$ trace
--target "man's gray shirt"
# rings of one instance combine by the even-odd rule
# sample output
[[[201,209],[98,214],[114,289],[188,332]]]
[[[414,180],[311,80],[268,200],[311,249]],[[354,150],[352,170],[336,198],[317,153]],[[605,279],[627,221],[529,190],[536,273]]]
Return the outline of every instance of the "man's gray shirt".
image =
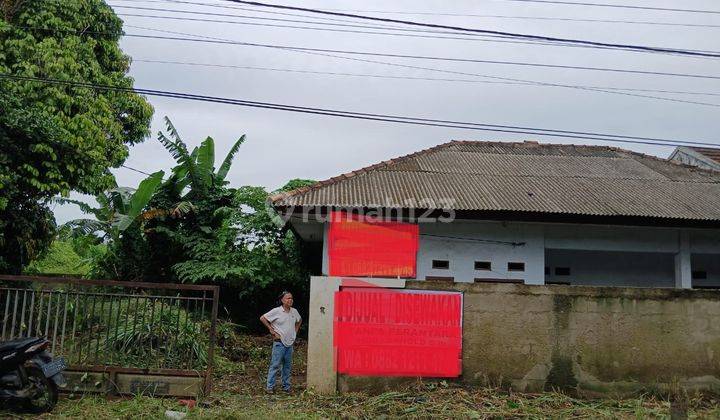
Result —
[[[294,308],[290,308],[290,311],[285,311],[282,306],[274,308],[263,315],[271,325],[274,331],[280,335],[282,343],[286,346],[292,346],[296,337],[296,333],[295,324],[301,321],[301,317],[298,311]]]

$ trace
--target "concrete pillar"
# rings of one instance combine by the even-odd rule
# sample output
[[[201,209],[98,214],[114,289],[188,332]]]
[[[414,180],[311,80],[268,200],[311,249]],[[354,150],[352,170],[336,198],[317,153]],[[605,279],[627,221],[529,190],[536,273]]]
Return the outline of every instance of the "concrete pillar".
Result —
[[[322,274],[326,276],[329,275],[329,265],[328,244],[328,240],[329,222],[325,222],[323,225],[323,238],[322,261]]]
[[[540,226],[532,230],[528,229],[526,236],[527,237],[525,246],[529,248],[529,254],[526,263],[526,275],[524,283],[526,284],[539,285],[545,285],[545,236],[544,227]]]
[[[688,289],[692,288],[692,277],[690,239],[689,231],[681,230],[678,234],[678,251],[675,255],[675,287],[678,288]]]
[[[336,356],[333,341],[334,295],[340,288],[341,280],[337,277],[319,277],[313,276],[310,280],[310,297],[308,339],[307,386],[320,393],[327,394],[336,392],[337,384],[337,377],[335,365]]]
[[[397,288],[401,289],[405,287],[405,279],[357,278],[314,276],[310,278],[310,297],[308,339],[307,386],[322,394],[328,394],[337,392],[337,356],[334,344],[334,333],[335,293],[339,291],[341,287],[370,287]]]

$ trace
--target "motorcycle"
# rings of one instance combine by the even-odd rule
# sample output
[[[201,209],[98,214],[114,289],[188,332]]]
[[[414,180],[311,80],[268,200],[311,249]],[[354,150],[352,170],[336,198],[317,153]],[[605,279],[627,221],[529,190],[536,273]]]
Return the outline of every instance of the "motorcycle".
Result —
[[[0,402],[15,403],[31,413],[42,413],[51,411],[57,402],[58,396],[58,387],[64,387],[66,382],[62,372],[66,367],[64,359],[60,358],[54,359],[48,350],[49,341],[43,338],[24,338],[0,343]]]

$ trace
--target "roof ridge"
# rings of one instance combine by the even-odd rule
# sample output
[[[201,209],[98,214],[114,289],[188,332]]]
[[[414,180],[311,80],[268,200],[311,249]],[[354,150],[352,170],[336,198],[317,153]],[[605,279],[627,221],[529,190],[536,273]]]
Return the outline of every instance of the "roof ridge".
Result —
[[[720,177],[717,181],[695,180],[678,180],[665,177],[661,178],[634,178],[628,177],[608,178],[578,175],[545,175],[523,174],[509,174],[487,173],[475,173],[477,172],[465,173],[439,171],[423,170],[418,171],[413,171],[413,173],[434,174],[438,174],[464,176],[482,176],[491,177],[514,178],[565,179],[584,179],[597,180],[620,181],[636,181],[651,182],[674,183],[701,184],[716,184],[720,183]]]
[[[376,169],[405,161],[409,159],[429,153],[459,143],[455,139],[451,141],[439,144],[419,151],[393,158],[349,172],[324,180],[318,181],[311,185],[269,196],[269,201],[273,202],[317,189],[327,185],[332,184],[344,179],[348,179],[358,175],[363,174]]]
[[[509,147],[523,146],[527,148],[535,147],[540,148],[551,146],[562,147],[569,147],[581,150],[602,150],[615,152],[628,157],[617,157],[631,159],[643,164],[638,158],[644,158],[663,163],[677,166],[691,171],[714,176],[718,176],[718,171],[700,168],[693,166],[614,146],[575,144],[541,143],[534,141],[513,142],[469,140],[452,140],[419,151],[393,158],[327,179],[319,181],[313,184],[293,190],[272,195],[268,198],[271,203],[319,189],[328,185],[382,168],[401,163],[413,158],[435,152],[455,145],[466,144],[473,144],[491,146]],[[682,182],[668,178],[664,174],[653,168],[647,168],[661,175],[668,181]],[[702,182],[706,183],[716,183],[714,182]]]
[[[632,158],[637,161],[634,157],[641,157],[664,163],[669,163],[679,167],[711,175],[717,176],[719,171],[697,167],[697,166],[686,164],[635,151],[614,146],[592,145],[574,144],[542,143],[530,141],[518,142],[478,141],[472,140],[455,140],[455,144],[474,144],[497,145],[525,145],[535,143],[538,147],[551,146],[567,146],[576,148],[597,149],[602,149],[616,152],[628,155],[628,158]],[[720,148],[707,148],[720,151]],[[511,153],[502,153],[505,154],[513,154]]]
[[[470,144],[500,145],[523,145],[527,146],[534,145],[538,147],[553,146],[564,146],[580,148],[605,149],[616,151],[619,150],[624,152],[625,149],[614,147],[616,146],[592,145],[569,143],[542,143],[536,140],[516,141],[511,142],[501,141],[464,140],[454,140],[455,143]]]

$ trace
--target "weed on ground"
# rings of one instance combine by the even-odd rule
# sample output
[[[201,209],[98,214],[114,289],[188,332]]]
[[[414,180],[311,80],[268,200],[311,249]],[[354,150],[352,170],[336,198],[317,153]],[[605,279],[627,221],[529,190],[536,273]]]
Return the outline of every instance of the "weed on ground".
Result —
[[[146,396],[111,398],[95,395],[62,397],[54,412],[38,417],[45,419],[165,419],[168,410],[186,414],[188,419],[319,419],[342,418],[372,419],[381,418],[530,418],[637,419],[670,417],[670,403],[665,399],[652,394],[623,399],[578,399],[562,393],[550,392],[535,394],[510,392],[492,388],[470,388],[447,382],[418,382],[399,390],[380,394],[351,393],[332,395],[320,395],[305,389],[306,342],[299,341],[294,355],[293,378],[294,391],[290,394],[282,393],[264,394],[264,384],[272,340],[267,337],[238,336],[225,336],[216,365],[213,394],[198,400],[195,408],[189,409],[176,398],[153,398]],[[688,418],[709,419],[720,418],[720,401],[711,398],[697,396],[687,398],[686,406]],[[0,411],[0,418],[32,418],[28,416]]]

